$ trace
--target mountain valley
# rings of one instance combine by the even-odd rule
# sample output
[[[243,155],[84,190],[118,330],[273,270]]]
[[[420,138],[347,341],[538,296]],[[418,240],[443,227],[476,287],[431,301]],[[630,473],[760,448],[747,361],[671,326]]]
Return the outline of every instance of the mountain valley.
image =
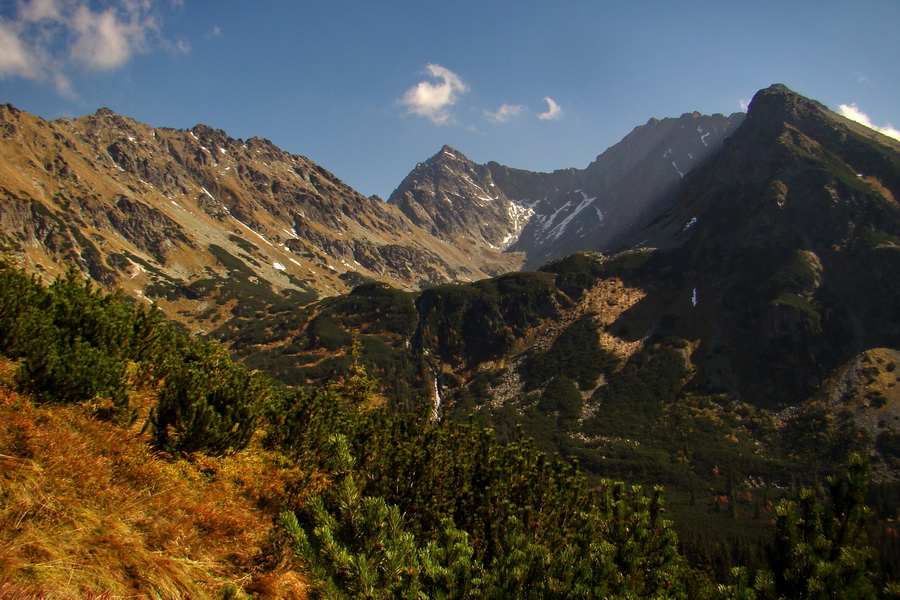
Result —
[[[779,85],[756,95],[746,119],[707,161],[686,175],[663,213],[623,245],[640,247],[608,255],[583,251],[550,262],[538,270],[511,273],[469,284],[445,284],[411,294],[373,282],[297,313],[270,316],[261,322],[225,324],[218,334],[250,365],[298,386],[338,379],[351,365],[345,350],[355,337],[362,342],[362,356],[389,401],[400,410],[415,410],[425,397],[435,415],[492,427],[501,440],[513,441],[524,432],[545,450],[575,459],[587,473],[642,483],[665,483],[683,536],[703,536],[711,521],[739,536],[760,527],[761,504],[803,483],[811,484],[855,451],[871,455],[878,479],[888,485],[898,480],[900,458],[893,449],[900,430],[900,381],[897,377],[900,261],[900,208],[897,204],[899,144],[849,121]],[[495,176],[488,169],[464,163],[469,183],[485,191]],[[459,154],[448,148],[419,168],[420,173],[463,162]],[[734,514],[743,515],[741,528],[735,529]]]
[[[538,173],[473,162],[449,145],[414,168],[387,201],[363,196],[308,159],[284,152],[263,139],[238,140],[204,125],[186,131],[151,127],[104,110],[78,119],[47,122],[7,105],[0,108],[0,242],[5,260],[47,281],[72,267],[141,307],[156,302],[167,318],[203,339],[218,340],[247,368],[293,391],[345,389],[371,377],[359,414],[384,405],[394,415],[420,414],[442,426],[486,428],[508,448],[532,439],[535,447],[580,468],[594,487],[610,478],[647,486],[664,485],[684,552],[695,563],[723,577],[733,565],[761,565],[775,502],[806,486],[818,488],[856,453],[870,457],[884,573],[897,580],[900,543],[885,525],[900,516],[900,192],[900,143],[844,118],[780,84],[758,91],[745,114],[650,119],[584,168]]]

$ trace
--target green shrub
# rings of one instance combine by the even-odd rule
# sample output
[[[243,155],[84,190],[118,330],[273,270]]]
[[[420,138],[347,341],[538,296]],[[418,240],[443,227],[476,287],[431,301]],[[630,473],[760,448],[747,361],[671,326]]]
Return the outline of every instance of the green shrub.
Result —
[[[770,283],[777,294],[787,293],[798,294],[812,290],[816,285],[820,275],[821,267],[815,254],[799,249],[793,252],[788,260],[784,262],[770,279]]]
[[[804,317],[804,325],[809,333],[820,333],[822,330],[821,324],[822,318],[819,308],[816,303],[809,300],[797,294],[786,292],[782,292],[771,303],[773,306],[790,308],[799,312]]]
[[[202,451],[220,453],[244,448],[251,439],[269,393],[268,383],[261,377],[233,364],[224,349],[217,345],[196,343],[185,349],[185,354],[168,371],[155,408],[150,417],[154,445],[160,450],[183,453]]]
[[[339,350],[348,346],[353,337],[347,332],[330,316],[323,314],[313,319],[308,326],[307,333],[309,339],[310,349],[322,349],[332,351]]]
[[[19,269],[0,264],[0,353],[22,362],[19,377],[20,384],[47,401],[82,402],[98,398],[112,401],[114,415],[127,417],[128,400],[125,377],[128,362],[142,363],[147,368],[159,362],[167,328],[162,326],[161,315],[154,307],[146,310],[129,304],[119,295],[104,293],[73,269],[58,278],[48,288]]]
[[[582,396],[573,380],[566,377],[560,376],[552,380],[546,387],[541,395],[538,406],[544,412],[558,414],[557,425],[563,428],[574,428],[580,415],[583,402]]]

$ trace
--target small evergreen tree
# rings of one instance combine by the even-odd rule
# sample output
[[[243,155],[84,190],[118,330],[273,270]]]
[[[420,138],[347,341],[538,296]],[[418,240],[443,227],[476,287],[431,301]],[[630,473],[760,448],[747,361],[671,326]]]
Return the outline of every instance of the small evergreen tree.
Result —
[[[356,421],[356,412],[342,409],[339,398],[332,389],[298,389],[289,391],[279,390],[275,392],[266,412],[267,432],[264,442],[268,448],[277,448],[290,454],[292,458],[314,468],[323,468],[331,447],[331,437],[336,434],[348,435]]]
[[[771,564],[776,592],[785,598],[810,599],[841,598],[846,600],[875,598],[876,594],[872,579],[875,555],[873,549],[866,543],[872,512],[865,504],[868,464],[858,455],[852,455],[845,478],[828,477],[828,489],[831,502],[825,506],[809,488],[801,491],[799,502],[782,501],[776,509],[776,534],[771,556]]]
[[[628,494],[624,483],[616,482],[603,486],[599,502],[599,513],[595,517],[601,530],[601,537],[614,549],[612,558],[615,566],[613,574],[616,579],[613,589],[626,596],[651,597],[687,597],[684,587],[684,580],[688,567],[678,550],[678,539],[670,521],[664,518],[663,489],[657,485],[648,496],[640,486],[634,486]]]
[[[370,377],[361,363],[360,358],[362,351],[362,342],[355,335],[352,339],[350,353],[351,359],[350,374],[342,381],[332,386],[340,398],[352,406],[363,406],[375,398],[377,390],[377,382]]]
[[[865,504],[868,464],[859,455],[853,454],[850,459],[846,474],[842,477],[829,477],[827,481],[830,503],[825,504],[809,489],[801,490],[799,501],[784,500],[776,507],[776,531],[769,555],[770,571],[760,571],[752,582],[745,568],[734,569],[732,583],[718,587],[722,597],[735,600],[835,600],[839,599],[870,600],[878,597],[874,583],[875,550],[867,544],[868,527],[873,513]],[[893,592],[889,585],[884,594],[889,597]]]
[[[195,343],[185,348],[182,360],[173,365],[168,371],[155,408],[150,415],[154,444],[158,449],[174,452],[188,453],[198,451],[217,453],[243,449],[250,441],[269,393],[268,383],[260,376],[234,364],[225,350],[217,344],[203,344]]]
[[[458,530],[449,521],[444,523],[444,534],[441,540],[420,546],[414,535],[407,530],[398,508],[385,502],[382,497],[363,496],[348,442],[344,436],[334,436],[333,441],[333,457],[332,468],[335,484],[324,497],[316,497],[308,507],[310,524],[303,528],[294,513],[286,512],[281,515],[281,525],[286,532],[297,555],[307,566],[315,597],[331,600],[367,599],[378,600],[397,599],[410,600],[423,598],[460,599],[472,597],[477,582],[472,574],[478,570],[472,559],[473,552],[465,533]]]

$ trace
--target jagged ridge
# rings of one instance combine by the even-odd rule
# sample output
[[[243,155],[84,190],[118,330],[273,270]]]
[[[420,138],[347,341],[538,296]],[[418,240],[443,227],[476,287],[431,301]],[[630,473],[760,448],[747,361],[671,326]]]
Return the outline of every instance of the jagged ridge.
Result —
[[[0,109],[0,156],[0,240],[6,253],[17,256],[28,268],[53,274],[74,263],[96,280],[139,294],[154,290],[172,305],[167,312],[182,319],[203,321],[210,289],[239,274],[263,287],[241,292],[245,296],[288,291],[300,302],[300,294],[334,295],[372,277],[409,289],[441,281],[470,280],[517,267],[517,259],[489,253],[470,255],[425,233],[391,205],[358,194],[326,170],[302,156],[292,155],[261,138],[233,139],[224,132],[201,124],[189,130],[153,128],[104,109],[79,119],[48,122],[6,105]]]
[[[461,240],[476,248],[500,249],[524,253],[527,267],[532,268],[577,251],[586,250],[606,252],[617,249],[630,236],[652,221],[669,208],[674,192],[687,172],[716,152],[724,140],[742,121],[743,114],[705,116],[693,112],[676,119],[652,119],[602,154],[585,169],[566,169],[544,174],[509,168],[494,162],[478,166],[457,150],[447,146],[412,171],[389,198],[389,203],[396,205],[414,222],[444,240],[457,243]]]

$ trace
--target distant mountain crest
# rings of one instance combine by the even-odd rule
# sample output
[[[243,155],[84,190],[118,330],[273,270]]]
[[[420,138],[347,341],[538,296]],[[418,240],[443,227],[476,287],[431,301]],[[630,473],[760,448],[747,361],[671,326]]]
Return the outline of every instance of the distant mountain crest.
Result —
[[[621,245],[628,237],[664,212],[676,188],[688,172],[719,149],[723,141],[742,121],[744,114],[705,116],[693,112],[676,119],[652,119],[600,156],[584,170],[569,169],[544,174],[509,168],[493,162],[483,165],[475,164],[458,151],[448,146],[414,169],[390,197],[389,202],[397,206],[411,220],[445,241],[464,239],[471,245],[524,253],[527,266],[534,267],[580,250],[611,251]]]
[[[364,281],[378,279],[409,290],[441,282],[471,280],[518,268],[521,260],[498,252],[470,254],[427,234],[391,205],[359,194],[323,168],[304,157],[287,153],[263,138],[233,139],[221,130],[200,124],[188,130],[149,127],[105,108],[75,120],[61,119],[48,122],[7,105],[0,108],[0,240],[4,253],[31,269],[52,275],[73,264],[96,280],[138,295],[150,294],[161,301],[173,316],[190,323],[226,317],[236,299],[262,294],[270,304],[287,295],[305,298],[342,293]]]
[[[503,189],[494,182],[490,167],[476,164],[459,151],[445,144],[438,153],[416,167],[390,196],[388,202],[398,207],[411,221],[444,241],[466,244],[474,249],[485,248],[503,251],[518,238],[522,228],[531,216],[531,210],[521,203],[511,201]]]

